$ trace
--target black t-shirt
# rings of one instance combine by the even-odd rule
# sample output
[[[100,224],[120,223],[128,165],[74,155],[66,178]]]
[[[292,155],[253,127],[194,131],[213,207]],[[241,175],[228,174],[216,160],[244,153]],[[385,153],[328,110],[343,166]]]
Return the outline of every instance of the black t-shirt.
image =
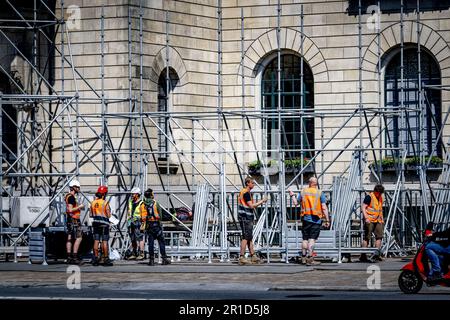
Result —
[[[66,199],[67,203],[68,204],[73,205],[71,206],[75,207],[77,206],[76,201],[74,195],[70,194]]]
[[[250,192],[246,192],[243,196],[243,198],[246,204],[250,201],[252,200],[251,197]]]
[[[371,197],[370,195],[366,195],[364,199],[363,203],[367,205],[370,205],[371,201]]]

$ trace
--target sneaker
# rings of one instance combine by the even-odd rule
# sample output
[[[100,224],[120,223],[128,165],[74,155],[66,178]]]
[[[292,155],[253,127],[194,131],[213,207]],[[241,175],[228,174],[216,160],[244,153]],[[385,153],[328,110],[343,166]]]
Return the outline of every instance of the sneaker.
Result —
[[[79,265],[83,264],[82,263],[82,260],[78,257],[76,257],[72,259],[72,264]]]
[[[439,281],[443,279],[443,277],[442,273],[438,272],[436,272],[434,273],[426,279],[430,282],[435,282]]]
[[[240,265],[244,265],[251,264],[251,261],[250,261],[246,258],[243,256],[242,255],[239,259],[239,260],[238,264]]]
[[[254,254],[251,258],[251,263],[254,264],[258,264],[262,263],[261,259],[259,257],[255,255]]]
[[[154,264],[154,259],[149,259],[148,265],[150,266],[154,266],[155,262]]]
[[[171,262],[168,258],[164,257],[166,258],[162,258],[162,265],[167,265],[171,264]]]
[[[145,256],[144,258],[144,253],[139,254],[136,258],[136,260],[144,260]]]
[[[307,257],[306,256],[302,256],[301,259],[301,263],[302,265],[306,265],[307,263]]]
[[[307,258],[307,260],[306,265],[309,266],[319,265],[322,263],[318,261],[315,261],[313,257],[309,257],[311,258]]]

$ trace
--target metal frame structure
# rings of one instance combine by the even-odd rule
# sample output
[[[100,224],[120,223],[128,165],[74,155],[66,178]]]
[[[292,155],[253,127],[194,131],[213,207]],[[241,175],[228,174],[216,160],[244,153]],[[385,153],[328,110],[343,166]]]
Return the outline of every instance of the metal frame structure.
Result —
[[[252,148],[257,159],[261,160],[263,184],[258,184],[258,192],[272,199],[260,212],[254,239],[259,251],[271,258],[271,253],[281,253],[286,264],[290,254],[288,247],[289,217],[292,213],[292,205],[287,203],[287,190],[294,185],[299,189],[309,166],[321,162],[321,170],[314,173],[331,199],[332,212],[337,215],[332,228],[338,231],[339,241],[349,248],[353,247],[351,233],[356,234],[356,238],[362,238],[362,223],[357,230],[351,230],[352,222],[360,220],[359,207],[365,191],[363,181],[367,152],[372,153],[375,163],[371,171],[380,183],[384,179],[380,161],[383,151],[398,151],[402,156],[396,168],[398,178],[394,188],[387,188],[386,240],[383,247],[384,253],[400,254],[420,240],[421,229],[425,222],[435,219],[445,223],[450,220],[448,200],[450,196],[449,153],[447,148],[439,189],[435,193],[426,176],[431,158],[426,163],[423,131],[418,152],[421,162],[419,167],[420,189],[405,188],[406,131],[406,119],[408,112],[418,112],[422,122],[426,112],[425,89],[450,90],[443,86],[426,87],[422,85],[419,71],[419,105],[417,110],[410,110],[404,105],[403,60],[403,0],[401,4],[401,101],[398,111],[383,107],[381,101],[381,29],[377,27],[378,65],[377,73],[378,91],[378,108],[364,107],[362,73],[363,69],[361,20],[362,6],[359,0],[358,17],[359,102],[354,110],[304,110],[303,68],[304,16],[303,5],[300,5],[301,65],[301,104],[299,109],[283,110],[281,96],[281,49],[280,40],[282,8],[279,0],[277,6],[277,110],[248,110],[245,101],[246,97],[244,12],[241,8],[241,54],[240,69],[242,108],[230,109],[223,107],[222,71],[222,6],[219,0],[217,8],[217,109],[199,112],[183,111],[144,111],[143,74],[143,27],[144,5],[128,8],[128,96],[117,99],[108,99],[105,87],[105,16],[102,9],[100,20],[100,33],[101,89],[94,88],[77,69],[74,62],[70,34],[66,27],[64,15],[64,0],[60,0],[60,17],[46,5],[46,0],[34,0],[33,19],[28,21],[11,2],[6,1],[20,19],[13,25],[10,20],[1,21],[0,33],[17,51],[33,73],[33,89],[27,92],[5,69],[1,70],[15,87],[16,93],[0,93],[0,121],[5,108],[14,108],[34,119],[37,111],[42,111],[48,118],[41,129],[37,130],[35,121],[15,121],[21,143],[14,162],[9,164],[4,158],[0,170],[0,184],[4,193],[11,197],[19,195],[45,195],[50,198],[48,206],[42,210],[34,222],[38,222],[49,207],[61,216],[65,215],[58,203],[72,178],[95,177],[102,184],[109,184],[112,191],[110,196],[116,200],[119,223],[113,234],[112,246],[126,250],[126,213],[129,190],[134,186],[147,188],[150,160],[155,165],[161,189],[156,191],[157,196],[167,197],[168,206],[163,209],[173,216],[173,209],[179,204],[189,207],[182,199],[181,193],[196,199],[195,218],[192,228],[183,222],[178,221],[192,237],[186,238],[193,243],[181,248],[181,232],[172,232],[168,252],[176,256],[208,255],[210,262],[212,253],[219,255],[221,261],[229,261],[230,254],[238,251],[238,246],[229,239],[237,232],[235,198],[240,188],[230,176],[238,176],[241,182],[249,172],[245,164],[238,161]],[[300,150],[286,149],[282,146],[283,129],[282,119],[299,118],[304,131],[304,119],[311,118],[320,119],[321,148],[304,147]],[[148,128],[155,129],[164,135],[170,145],[170,153],[178,158],[186,187],[184,191],[172,189],[169,160],[167,158],[164,178],[157,159],[161,152],[156,148]],[[37,36],[44,37],[60,57],[61,76],[59,91],[46,78],[51,63],[45,63],[44,70],[39,70]],[[276,150],[260,150],[253,135],[251,121],[277,118],[278,126]],[[13,246],[26,243],[26,235],[32,224],[19,232],[6,224],[0,201],[0,247]],[[22,29],[23,25],[33,34],[33,61],[29,61],[9,37],[7,29]],[[388,116],[400,115],[403,133],[400,147],[381,147],[388,125]],[[346,152],[353,152],[353,157],[349,166],[328,190],[323,184],[324,174]],[[331,147],[340,130],[355,119],[359,119],[359,129],[343,148]],[[234,145],[227,125],[230,120],[241,120],[243,136],[251,136],[250,149],[243,138],[241,149]],[[165,40],[166,106],[169,106],[170,84],[169,66],[170,16],[166,10]],[[197,141],[195,128],[199,128],[211,138],[217,147],[218,161],[214,161],[210,152],[203,150]],[[301,166],[287,182],[285,154],[290,151],[301,151]],[[195,164],[199,154],[218,171],[219,183],[215,185]],[[277,182],[272,182],[263,156],[271,151],[278,155]],[[118,145],[114,143],[108,128],[109,122],[123,120],[123,134]],[[336,128],[328,139],[323,138],[324,120],[333,118],[343,118],[341,126]],[[406,205],[417,204],[417,194],[421,199],[419,221],[410,221],[406,213]],[[54,132],[60,132],[61,162],[52,162]],[[191,151],[181,149],[174,139],[174,129],[183,134],[191,143]],[[139,92],[133,89],[133,59],[139,56]],[[417,1],[417,51],[420,71],[420,9]],[[24,159],[31,152],[37,154],[39,166],[28,167]],[[111,112],[109,107],[115,104],[128,104],[128,112]],[[81,82],[88,87],[93,98],[83,97],[78,89]],[[40,27],[53,24],[56,29],[53,40]],[[39,21],[39,9],[54,17],[52,21]],[[329,151],[338,153],[325,167],[324,154]],[[65,85],[69,81],[75,85],[74,94],[66,94]],[[236,164],[236,172],[229,174],[226,170],[226,163]],[[413,229],[412,241],[406,240],[406,226]],[[81,142],[81,125],[91,136]],[[311,152],[315,155],[304,164],[303,152]],[[192,177],[190,184],[184,166],[191,165]],[[441,138],[450,112],[449,108],[439,134]],[[371,125],[378,118],[378,133],[371,132]],[[134,39],[133,27],[139,25],[139,40]],[[5,186],[4,179],[19,182],[13,187]],[[66,65],[72,71],[71,79],[65,79]],[[159,127],[161,117],[166,119],[167,128]],[[139,42],[139,52],[133,52],[133,42]],[[92,106],[99,106],[100,114],[92,113]],[[95,172],[81,172],[88,166],[95,168]],[[65,159],[69,151],[72,155],[73,164]],[[0,133],[0,153],[5,146]],[[92,193],[86,192],[81,195],[86,201]],[[433,214],[429,214],[429,206],[435,204]],[[190,122],[190,127],[182,126],[181,121]],[[201,181],[194,187],[194,175]],[[212,120],[217,122],[217,128],[211,127]],[[362,137],[366,130],[370,139]],[[109,182],[113,179],[117,180],[114,186]],[[301,133],[301,146],[305,142]],[[380,146],[373,146],[378,139]],[[93,123],[101,123],[99,129]],[[94,160],[99,155],[102,161]],[[216,129],[218,138],[213,137]]]

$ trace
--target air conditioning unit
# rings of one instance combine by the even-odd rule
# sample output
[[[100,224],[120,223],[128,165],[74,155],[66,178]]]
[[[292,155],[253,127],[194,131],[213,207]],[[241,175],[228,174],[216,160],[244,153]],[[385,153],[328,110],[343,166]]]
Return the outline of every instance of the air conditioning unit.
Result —
[[[36,227],[40,224],[45,224],[47,227],[49,224],[49,205],[50,197],[13,197],[10,202],[11,214],[11,223],[12,227],[24,227],[24,225],[28,225],[32,224],[32,227]],[[36,218],[39,216],[38,220]]]

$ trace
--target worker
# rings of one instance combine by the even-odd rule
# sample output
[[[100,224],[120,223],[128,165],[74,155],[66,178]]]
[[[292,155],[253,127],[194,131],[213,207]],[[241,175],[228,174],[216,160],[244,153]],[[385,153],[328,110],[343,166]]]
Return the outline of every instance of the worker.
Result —
[[[321,264],[320,262],[314,260],[313,252],[315,244],[320,234],[320,230],[323,222],[325,229],[330,226],[328,210],[326,203],[326,198],[323,192],[318,189],[318,183],[317,178],[311,177],[308,181],[308,187],[303,189],[296,198],[295,195],[292,191],[288,192],[293,199],[293,203],[296,207],[300,202],[301,206],[302,236],[303,240],[302,242],[301,263],[310,266]]]
[[[92,265],[97,267],[100,263],[105,266],[112,266],[113,264],[109,258],[109,250],[108,246],[109,236],[110,229],[109,228],[110,224],[109,219],[111,216],[111,211],[110,207],[109,202],[106,201],[106,197],[108,190],[107,186],[100,185],[98,188],[96,195],[96,199],[92,202],[90,210],[90,215],[93,220],[94,254]],[[100,261],[99,259],[99,244],[101,240],[102,254]]]
[[[82,232],[80,218],[81,210],[84,209],[84,204],[78,204],[76,196],[80,191],[80,182],[76,180],[71,180],[69,184],[70,191],[65,195],[66,211],[67,239],[66,245],[67,255],[67,264],[79,264],[82,262],[78,254],[78,252],[82,239]]]
[[[240,248],[240,252],[239,265],[252,264],[257,264],[261,263],[260,258],[255,254],[253,242],[253,227],[255,216],[255,208],[263,204],[267,201],[267,197],[263,197],[259,202],[254,202],[254,201],[250,192],[254,187],[254,180],[251,178],[245,178],[245,186],[240,192],[238,199],[238,218],[242,232],[242,238]],[[248,247],[251,258],[250,260],[245,258],[245,252],[247,247]]]
[[[147,213],[146,230],[148,238],[149,258],[148,264],[153,267],[154,263],[154,241],[157,240],[159,245],[159,248],[162,259],[162,264],[167,265],[172,262],[166,257],[165,242],[161,220],[161,216],[162,210],[158,202],[154,198],[153,189],[147,189],[144,193],[144,202],[146,209]]]
[[[362,212],[364,221],[364,238],[362,242],[362,247],[367,249],[372,233],[375,235],[375,246],[378,250],[370,259],[372,262],[377,261],[382,261],[381,254],[381,245],[383,237],[384,228],[383,209],[383,199],[382,195],[384,192],[384,188],[381,184],[377,184],[374,188],[372,193],[371,191],[364,199],[361,208]],[[359,260],[362,262],[369,262],[365,253],[362,253]]]
[[[133,250],[131,254],[128,258],[128,260],[142,260],[145,258],[144,253],[144,242],[145,222],[147,214],[146,209],[144,203],[141,199],[141,191],[139,187],[134,187],[131,191],[131,198],[128,205],[128,214],[127,219],[128,231],[131,241]]]

